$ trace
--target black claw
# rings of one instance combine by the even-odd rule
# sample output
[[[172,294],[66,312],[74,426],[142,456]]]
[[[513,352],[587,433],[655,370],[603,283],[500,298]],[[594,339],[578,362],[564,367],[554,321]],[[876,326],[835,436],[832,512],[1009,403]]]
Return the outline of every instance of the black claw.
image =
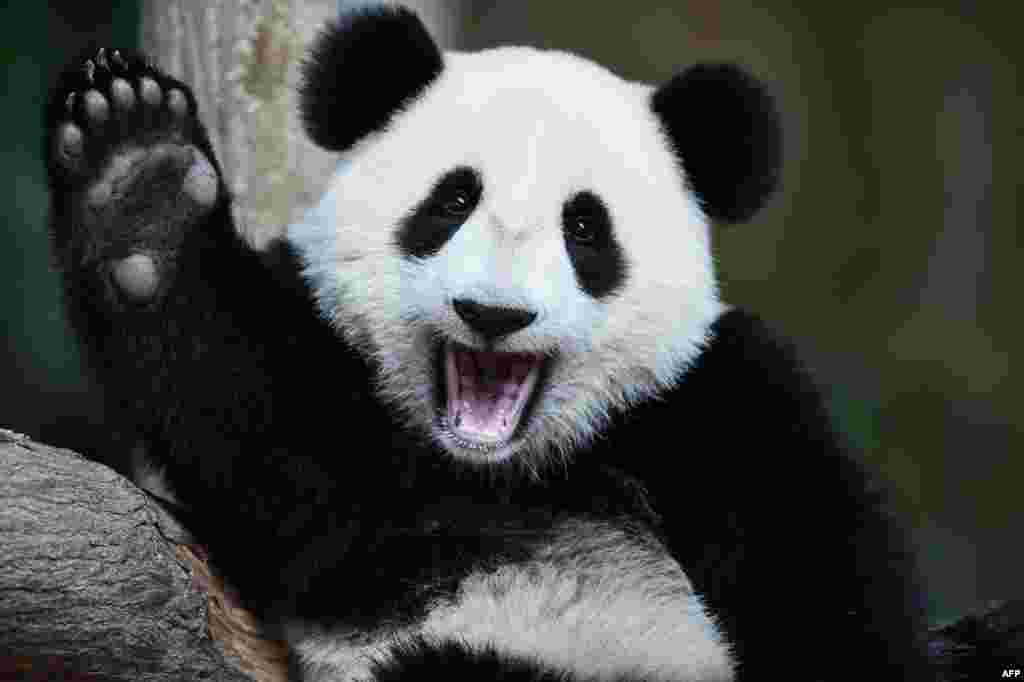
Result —
[[[99,48],[96,58],[96,61],[99,66],[104,69],[110,69],[107,61],[105,52],[105,48]]]
[[[122,57],[119,50],[115,50],[112,56],[114,63],[119,67],[123,69],[128,69],[127,64]]]
[[[67,114],[73,114],[76,97],[76,93],[71,91],[68,95],[65,101],[65,106]]]
[[[85,74],[87,80],[90,85],[94,84],[95,65],[92,60],[87,60],[84,66]]]

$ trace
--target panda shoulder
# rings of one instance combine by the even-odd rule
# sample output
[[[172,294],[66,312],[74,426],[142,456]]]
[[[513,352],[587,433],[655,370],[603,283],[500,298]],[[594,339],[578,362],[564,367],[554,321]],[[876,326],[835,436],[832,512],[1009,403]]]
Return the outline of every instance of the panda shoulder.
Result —
[[[791,369],[801,366],[794,342],[758,315],[745,309],[734,307],[727,307],[711,326],[709,342],[703,357],[709,361],[722,362],[732,365],[742,365],[755,364],[764,367],[785,367]]]
[[[832,430],[822,386],[809,368],[794,342],[754,313],[738,308],[728,308],[711,326],[706,347],[684,376],[676,393],[681,398],[690,397],[715,414],[717,422],[726,415],[730,421],[741,420],[752,425],[750,421],[778,426],[798,422],[828,432]]]

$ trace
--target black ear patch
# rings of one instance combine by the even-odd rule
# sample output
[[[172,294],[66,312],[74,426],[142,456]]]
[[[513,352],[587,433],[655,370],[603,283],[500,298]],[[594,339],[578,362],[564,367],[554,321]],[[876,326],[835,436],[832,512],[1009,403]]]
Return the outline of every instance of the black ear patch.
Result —
[[[441,52],[416,14],[403,7],[382,5],[355,9],[334,23],[329,24],[315,41],[303,66],[303,81],[299,91],[301,112],[307,133],[316,144],[331,151],[345,150],[370,133],[383,128],[402,105],[422,93],[443,71],[443,61]]]
[[[779,116],[772,99],[759,82],[736,66],[727,64],[698,64],[677,75],[659,88],[652,96],[651,107],[659,118],[706,213],[713,219],[726,222],[739,222],[749,219],[764,203],[777,186],[781,163],[782,138]]]

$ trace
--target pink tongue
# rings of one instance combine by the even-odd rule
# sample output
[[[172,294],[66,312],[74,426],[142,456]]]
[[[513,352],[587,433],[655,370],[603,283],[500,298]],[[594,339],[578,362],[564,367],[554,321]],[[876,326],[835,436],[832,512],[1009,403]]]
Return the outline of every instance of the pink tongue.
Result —
[[[462,433],[495,441],[505,439],[514,427],[514,418],[523,381],[531,366],[528,356],[459,350],[456,354],[457,370],[459,384],[459,399],[455,409],[455,426]]]

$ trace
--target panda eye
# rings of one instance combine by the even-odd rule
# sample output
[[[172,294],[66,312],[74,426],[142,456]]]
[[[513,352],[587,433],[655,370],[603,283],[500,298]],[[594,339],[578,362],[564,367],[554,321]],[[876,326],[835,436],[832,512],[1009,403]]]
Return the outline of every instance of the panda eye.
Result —
[[[404,256],[411,258],[427,258],[437,253],[456,233],[479,205],[483,191],[483,182],[480,174],[471,167],[458,166],[444,174],[431,189],[429,193],[401,222],[396,231],[396,245]]]
[[[596,196],[589,192],[583,192],[576,195],[565,204],[562,215],[563,231],[566,239],[574,245],[595,248],[600,247],[606,239],[610,231],[610,219],[604,206]]]
[[[583,292],[596,299],[601,299],[611,294],[622,286],[628,275],[628,264],[623,251],[615,237],[611,215],[608,208],[599,196],[590,190],[582,190],[568,198],[562,206],[562,228],[565,251],[575,272],[577,283]]]
[[[469,169],[460,168],[444,177],[432,194],[430,202],[431,207],[430,211],[435,217],[447,220],[454,220],[463,221],[474,211],[479,202],[481,190],[478,174]]]
[[[446,217],[453,218],[462,218],[466,217],[471,213],[475,206],[474,199],[467,190],[461,188],[454,191],[450,196],[444,197],[438,208],[439,212]]]
[[[597,238],[596,228],[591,217],[587,216],[576,216],[568,220],[565,227],[568,237],[578,244],[587,245],[594,243]]]

